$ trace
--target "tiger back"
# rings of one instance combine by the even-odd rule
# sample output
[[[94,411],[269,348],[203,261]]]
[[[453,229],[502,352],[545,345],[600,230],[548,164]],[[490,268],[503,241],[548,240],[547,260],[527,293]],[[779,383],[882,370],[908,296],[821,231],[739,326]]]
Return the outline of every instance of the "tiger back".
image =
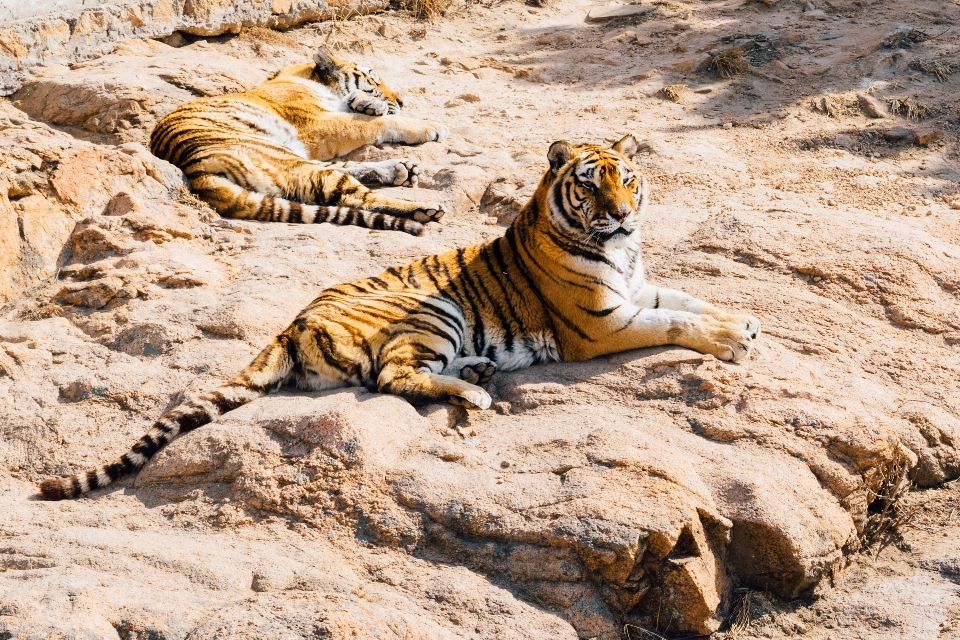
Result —
[[[170,410],[119,460],[80,475],[43,481],[40,492],[47,499],[72,498],[136,471],[170,440],[286,384],[309,391],[357,385],[403,397],[415,403],[446,401],[473,409],[487,409],[493,400],[483,386],[499,370],[514,370],[549,361],[576,361],[642,347],[671,344],[691,348],[733,362],[748,357],[761,326],[754,317],[728,313],[677,290],[647,282],[642,264],[640,228],[648,197],[648,183],[630,160],[637,148],[636,139],[627,135],[611,148],[555,142],[548,151],[549,166],[534,195],[502,237],[482,244],[424,258],[373,277],[323,290],[245,369],[219,388],[189,399]]]
[[[322,48],[316,52],[313,62],[286,67],[253,90],[221,96],[201,98],[177,108],[160,121],[150,136],[150,149],[155,155],[183,169],[194,192],[222,215],[234,218],[284,222],[349,224],[378,229],[394,229],[420,235],[423,223],[440,219],[446,210],[441,203],[419,203],[381,196],[365,185],[416,186],[419,170],[413,161],[405,158],[363,163],[330,161],[367,144],[399,143],[416,144],[446,139],[449,130],[440,124],[399,116],[403,100],[370,69],[335,58]]]

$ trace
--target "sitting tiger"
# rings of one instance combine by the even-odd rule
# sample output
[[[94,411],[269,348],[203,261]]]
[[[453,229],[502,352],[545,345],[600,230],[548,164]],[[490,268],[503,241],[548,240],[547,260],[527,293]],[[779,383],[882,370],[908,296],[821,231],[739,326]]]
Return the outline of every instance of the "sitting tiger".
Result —
[[[420,236],[424,223],[440,219],[446,210],[442,204],[423,204],[381,196],[361,184],[416,186],[419,169],[408,159],[355,163],[325,163],[367,144],[399,143],[414,144],[444,140],[449,132],[443,125],[398,116],[403,101],[370,70],[335,58],[321,47],[314,56],[314,62],[285,67],[256,89],[224,96],[201,98],[175,109],[160,121],[150,137],[151,152],[183,169],[193,190],[224,217],[298,223],[330,223],[380,229],[396,229]]]
[[[548,152],[549,166],[534,195],[502,237],[487,243],[425,258],[379,275],[325,290],[239,374],[219,388],[179,404],[168,412],[119,460],[76,477],[47,479],[39,487],[47,499],[73,498],[139,469],[170,440],[286,384],[308,391],[360,385],[419,403],[446,401],[472,408],[488,409],[492,399],[482,387],[497,370],[513,370],[551,361],[577,361],[638,348],[670,344],[691,348],[729,362],[747,358],[761,329],[757,318],[729,314],[677,290],[660,287],[646,281],[641,258],[640,221],[649,196],[647,182],[630,161],[638,146],[633,136],[626,136],[610,148],[553,143]]]

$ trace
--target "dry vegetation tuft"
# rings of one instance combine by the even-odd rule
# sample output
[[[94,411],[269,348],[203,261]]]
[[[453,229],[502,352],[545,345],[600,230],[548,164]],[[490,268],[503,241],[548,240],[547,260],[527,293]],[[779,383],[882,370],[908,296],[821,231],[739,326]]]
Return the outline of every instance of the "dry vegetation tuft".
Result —
[[[739,75],[748,70],[750,65],[748,60],[744,55],[743,49],[739,47],[733,47],[724,50],[706,60],[700,65],[699,70],[707,72],[712,72],[722,79],[728,79]]]
[[[918,121],[928,117],[931,113],[930,109],[924,102],[907,97],[895,97],[888,100],[890,112],[896,115],[900,115]]]
[[[683,94],[690,88],[685,84],[672,84],[674,85],[669,85],[662,88],[656,94],[675,103],[683,103]]]
[[[895,49],[904,48],[910,48],[915,44],[923,42],[931,38],[926,32],[915,29],[911,29],[898,32],[888,37],[883,43],[883,47]]]
[[[736,590],[733,603],[729,614],[726,621],[727,630],[726,637],[735,640],[748,631],[752,620],[752,614],[751,607],[752,597],[755,592],[747,588]]]
[[[940,82],[946,82],[952,74],[960,70],[960,65],[952,62],[926,59],[916,59],[910,65],[911,68],[933,76]]]
[[[825,114],[831,117],[837,118],[846,115],[851,115],[857,112],[858,108],[857,100],[848,96],[827,94],[813,99],[811,103],[811,108],[815,111]]]
[[[404,7],[412,12],[417,19],[432,21],[440,17],[444,16],[453,4],[453,0],[404,0]]]
[[[904,501],[913,485],[913,480],[910,474],[910,461],[905,454],[898,454],[891,463],[883,483],[877,492],[872,492],[871,511],[860,535],[860,541],[863,549],[868,550],[877,545],[877,553],[899,533],[912,525],[920,510],[920,505],[907,506]]]

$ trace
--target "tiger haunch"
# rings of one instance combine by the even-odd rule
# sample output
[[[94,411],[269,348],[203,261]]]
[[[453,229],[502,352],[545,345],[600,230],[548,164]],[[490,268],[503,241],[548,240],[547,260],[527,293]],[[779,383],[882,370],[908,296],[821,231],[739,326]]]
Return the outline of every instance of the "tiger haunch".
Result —
[[[197,99],[174,110],[160,121],[150,137],[151,152],[183,169],[193,191],[223,216],[253,220],[353,225],[375,229],[393,229],[420,235],[423,223],[439,220],[445,212],[443,204],[420,203],[381,196],[363,185],[416,186],[419,170],[408,158],[375,162],[328,162],[367,144],[399,143],[416,144],[446,139],[448,132],[445,126],[398,116],[403,101],[370,70],[332,57],[323,47],[314,55],[314,62],[284,68],[255,89],[235,94]]]
[[[200,426],[284,384],[310,391],[355,385],[398,395],[416,403],[447,401],[473,408],[488,409],[492,399],[482,387],[497,370],[513,370],[548,361],[578,361],[635,348],[671,344],[687,347],[733,362],[748,357],[761,326],[755,318],[727,313],[680,291],[659,287],[646,280],[641,257],[640,225],[647,198],[647,182],[630,160],[638,144],[628,135],[610,148],[553,143],[548,153],[549,167],[532,198],[503,236],[488,243],[431,256],[369,278],[324,290],[254,361],[225,386],[171,409],[121,460],[79,476],[47,480],[40,487],[44,497],[54,499],[74,497],[142,467],[146,460],[176,435]]]

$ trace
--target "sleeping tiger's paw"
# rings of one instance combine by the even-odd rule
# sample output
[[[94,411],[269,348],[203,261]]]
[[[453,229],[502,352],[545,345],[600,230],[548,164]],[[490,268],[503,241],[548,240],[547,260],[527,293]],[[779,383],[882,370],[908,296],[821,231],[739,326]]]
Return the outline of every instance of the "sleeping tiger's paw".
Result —
[[[395,173],[392,182],[393,186],[407,186],[414,187],[418,185],[419,177],[419,166],[413,161],[406,158],[394,160],[396,164],[394,168]]]
[[[423,142],[441,142],[449,136],[449,129],[445,126],[441,124],[432,122],[426,122],[424,127],[423,136]]]
[[[475,385],[483,385],[487,383],[497,371],[496,364],[488,358],[480,356],[469,356],[455,359],[441,372],[448,375],[456,376],[465,381]]]
[[[356,90],[347,96],[347,104],[352,111],[372,116],[380,116],[387,115],[390,106],[386,101],[361,91]]]
[[[481,388],[474,389],[469,389],[461,391],[449,398],[449,402],[452,404],[465,407],[469,409],[487,409],[492,405],[492,400],[489,394]]]
[[[411,217],[418,222],[426,223],[427,222],[435,222],[440,220],[446,212],[446,208],[443,204],[435,203],[427,203],[411,212]]]

